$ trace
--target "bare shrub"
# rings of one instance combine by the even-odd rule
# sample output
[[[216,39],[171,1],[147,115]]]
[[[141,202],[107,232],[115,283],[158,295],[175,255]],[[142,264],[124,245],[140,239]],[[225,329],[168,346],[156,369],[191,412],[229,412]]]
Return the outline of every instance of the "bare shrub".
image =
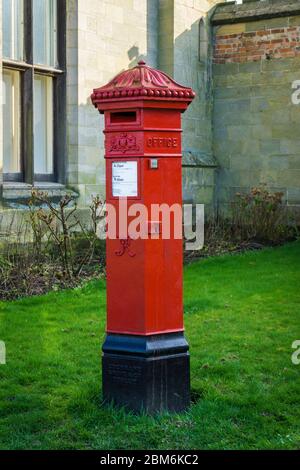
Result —
[[[283,202],[283,193],[279,192],[271,193],[264,184],[253,189],[248,194],[243,194],[237,193],[231,205],[231,215],[225,216],[217,213],[206,220],[205,225],[205,240],[203,249],[199,251],[185,253],[185,258],[187,261],[196,258],[222,254],[228,252],[236,252],[254,249],[259,249],[265,246],[279,244],[291,240],[296,239],[298,235],[298,228],[293,216]]]
[[[0,238],[0,299],[11,299],[29,295],[40,294],[55,289],[77,285],[81,280],[99,275],[104,266],[105,257],[103,241],[98,239],[96,234],[98,223],[105,217],[104,204],[98,196],[92,199],[85,222],[83,221],[74,198],[68,195],[64,196],[55,204],[46,192],[34,191],[28,205],[28,214],[23,216],[17,225],[14,213],[11,221],[6,229],[0,226],[0,232],[3,242]]]
[[[251,189],[250,193],[246,194],[237,193],[235,199],[232,204],[232,225],[233,237],[243,241],[253,240],[264,243],[276,244],[288,239],[292,236],[292,228],[289,219],[289,215],[287,209],[283,203],[283,192],[270,192],[265,185],[262,185]]]
[[[97,229],[98,223],[105,217],[104,208],[104,204],[98,196],[93,198],[89,208],[90,212],[90,222],[88,227],[85,226],[77,214],[77,203],[71,195],[64,195],[56,205],[52,202],[47,193],[33,190],[30,202],[31,212],[31,224],[35,237],[35,243],[39,245],[47,232],[48,239],[56,246],[63,270],[63,274],[69,280],[76,278],[80,275],[84,266],[90,263],[94,253],[97,240]],[[83,253],[78,254],[76,251],[76,232],[86,239],[88,243]],[[32,207],[36,207],[41,206],[33,214]]]

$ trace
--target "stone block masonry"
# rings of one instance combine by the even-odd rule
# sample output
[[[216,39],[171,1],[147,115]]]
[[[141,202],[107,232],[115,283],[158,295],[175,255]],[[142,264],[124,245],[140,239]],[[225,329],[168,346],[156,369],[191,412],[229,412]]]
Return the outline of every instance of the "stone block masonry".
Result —
[[[285,205],[299,218],[300,214],[300,201],[299,197],[300,179],[300,104],[295,104],[291,97],[300,77],[300,2],[292,0],[286,2],[277,0],[265,0],[261,2],[247,2],[242,5],[226,4],[218,6],[212,19],[213,35],[213,152],[219,166],[216,179],[215,199],[221,212],[230,209],[230,203],[237,192],[248,192],[250,188],[265,183],[270,190],[283,192]]]
[[[239,63],[257,61],[264,59],[276,59],[300,56],[300,26],[289,27],[265,29],[247,32],[243,32],[236,34],[216,34],[214,44],[214,58],[213,60],[215,64],[234,63]]]

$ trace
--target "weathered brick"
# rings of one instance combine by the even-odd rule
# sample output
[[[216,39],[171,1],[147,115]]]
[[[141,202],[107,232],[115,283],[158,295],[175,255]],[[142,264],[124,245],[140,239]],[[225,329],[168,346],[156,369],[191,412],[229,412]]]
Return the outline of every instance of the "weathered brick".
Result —
[[[295,57],[298,52],[297,46],[300,40],[300,27],[291,28],[287,26],[283,28],[262,29],[249,32],[242,32],[235,34],[222,36],[219,30],[215,38],[214,55],[214,60],[220,61],[220,60],[231,63],[250,61],[255,61],[264,60],[271,57],[278,58]],[[245,60],[245,53],[247,57]]]

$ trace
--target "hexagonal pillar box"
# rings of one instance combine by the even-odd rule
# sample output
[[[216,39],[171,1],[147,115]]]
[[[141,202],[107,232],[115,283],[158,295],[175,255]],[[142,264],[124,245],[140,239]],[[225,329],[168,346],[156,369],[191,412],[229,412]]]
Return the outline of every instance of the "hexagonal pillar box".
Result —
[[[141,230],[144,236],[134,238],[118,223],[115,237],[107,234],[107,333],[103,348],[102,368],[103,372],[103,400],[127,407],[131,410],[153,413],[165,410],[178,412],[188,408],[190,401],[190,381],[188,345],[184,335],[183,316],[182,281],[183,258],[182,233],[176,237],[171,223],[170,237],[163,236],[163,221],[161,216],[151,219],[152,205],[182,205],[182,190],[181,113],[185,111],[195,95],[192,89],[179,85],[164,73],[149,67],[141,60],[136,67],[121,73],[105,86],[94,90],[91,98],[94,105],[105,118],[106,200],[115,209],[118,222],[122,204],[125,197],[129,215],[132,204],[140,203],[147,211],[148,217]]]

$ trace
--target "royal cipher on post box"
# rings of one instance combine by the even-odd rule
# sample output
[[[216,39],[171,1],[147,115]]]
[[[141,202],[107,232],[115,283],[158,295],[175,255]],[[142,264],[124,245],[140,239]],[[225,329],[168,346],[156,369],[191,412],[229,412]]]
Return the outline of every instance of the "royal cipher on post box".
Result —
[[[187,408],[190,401],[190,382],[188,345],[184,336],[182,286],[183,254],[182,231],[180,237],[175,236],[172,223],[169,237],[163,237],[163,221],[160,215],[153,220],[151,208],[152,204],[169,206],[182,205],[182,186],[181,115],[196,95],[191,88],[181,86],[163,72],[152,69],[141,60],[136,67],[121,73],[103,87],[95,89],[91,97],[94,105],[105,116],[106,202],[114,207],[118,218],[121,204],[126,200],[129,212],[133,204],[140,203],[147,209],[148,217],[141,231],[145,236],[133,237],[117,224],[116,236],[107,236],[107,333],[103,348],[102,367],[104,400],[137,411],[156,412],[165,410],[178,412]]]

